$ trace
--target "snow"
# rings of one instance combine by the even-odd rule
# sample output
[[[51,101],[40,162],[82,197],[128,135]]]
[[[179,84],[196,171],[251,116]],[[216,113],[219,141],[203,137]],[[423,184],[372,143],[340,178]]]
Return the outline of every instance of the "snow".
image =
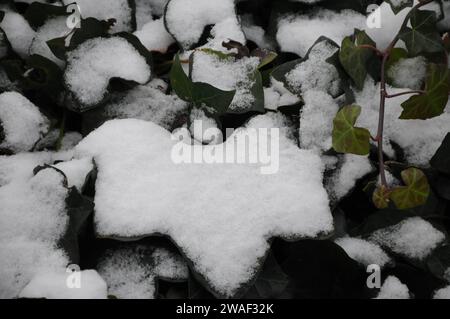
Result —
[[[434,118],[425,120],[404,120],[399,118],[402,111],[401,104],[410,97],[406,95],[394,98],[386,99],[385,124],[385,142],[384,140],[385,150],[389,156],[395,156],[389,141],[391,140],[397,144],[403,149],[406,159],[410,164],[423,165],[427,166],[431,158],[436,152],[450,128],[450,115],[448,112]],[[357,127],[364,127],[370,130],[372,135],[376,135],[378,119],[380,95],[379,90],[379,84],[374,84],[373,80],[367,79],[363,90],[359,92],[355,91],[356,104],[361,106],[362,110],[361,114],[356,123]],[[408,91],[410,89],[405,89],[393,88],[387,85],[387,91],[392,94]]]
[[[391,258],[382,250],[380,246],[360,238],[343,237],[336,240],[335,243],[345,250],[349,257],[360,263],[366,267],[370,265],[375,264],[382,268],[391,262]]]
[[[62,250],[57,250],[52,243],[45,242],[37,240],[31,240],[25,237],[19,237],[17,238],[8,238],[0,240],[0,299],[7,299],[16,298],[20,292],[35,275],[40,272],[61,269],[67,265],[68,259]]]
[[[31,28],[27,21],[20,14],[7,10],[6,11],[3,19],[0,23],[0,27],[5,33],[10,43],[12,48],[20,57],[24,59],[28,57],[29,49],[35,35],[35,31]]]
[[[43,115],[41,113],[37,107],[26,98],[19,93],[15,92],[6,92],[1,94],[0,95],[0,124],[3,128],[5,139],[0,142],[0,148],[8,149],[14,152],[27,151],[33,148],[36,142],[48,131],[50,123],[48,119]]]
[[[291,52],[303,57],[320,36],[325,36],[340,45],[343,39],[347,36],[352,35],[355,28],[362,29],[366,26],[366,17],[363,15],[351,10],[343,10],[339,13],[324,9],[314,14],[310,15],[287,16],[280,19],[278,23],[278,29],[276,38],[283,52]]]
[[[108,119],[119,118],[119,119],[132,118],[150,121],[162,126],[167,129],[173,128],[176,119],[187,112],[188,104],[180,99],[175,95],[168,95],[164,93],[167,88],[166,83],[159,79],[155,79],[145,85],[138,86],[129,91],[124,95],[119,94],[115,97],[113,97],[112,102],[107,104],[102,114]]]
[[[208,25],[215,25],[224,21],[228,18],[232,18],[235,22],[237,20],[234,7],[234,0],[223,0],[219,1],[203,0],[189,1],[191,0],[171,0],[168,4],[165,19],[169,31],[186,50],[199,41],[204,29]],[[232,29],[227,37],[231,37],[235,34]],[[228,33],[228,29],[223,29],[221,32]],[[239,39],[232,39],[237,41]]]
[[[106,281],[108,285],[108,294],[116,297],[120,299],[155,299],[157,291],[156,286],[158,278],[174,281],[188,280],[188,268],[182,257],[171,252],[166,249],[139,245],[133,247],[124,247],[112,251],[108,251],[101,259],[97,267],[101,275]]]
[[[104,99],[109,82],[111,78],[120,78],[137,82],[143,84],[150,80],[151,72],[150,67],[146,62],[145,58],[127,41],[123,38],[119,37],[111,38],[98,38],[87,40],[68,54],[68,64],[64,75],[65,81],[70,90],[80,102],[88,106],[94,105],[100,102]]]
[[[300,126],[299,133],[300,145],[302,148],[315,150],[319,152],[323,152],[332,148],[332,138],[333,120],[339,109],[339,107],[330,95],[321,91],[309,90],[303,94],[304,105],[300,112]]]
[[[53,169],[43,169],[35,176],[26,181],[14,181],[0,188],[0,218],[1,222],[0,227],[0,297],[5,298],[11,298],[16,296],[27,282],[38,272],[63,267],[67,264],[67,259],[64,253],[55,246],[65,231],[68,223],[68,216],[65,210],[65,200],[69,190],[63,186],[65,176]]]
[[[221,295],[232,296],[241,285],[249,281],[256,273],[259,259],[264,257],[269,245],[267,240],[274,236],[289,238],[315,237],[330,232],[333,227],[327,196],[322,184],[322,164],[318,156],[307,150],[300,150],[291,140],[280,134],[279,169],[278,174],[261,174],[261,164],[199,164],[175,163],[170,158],[177,141],[172,140],[169,132],[152,123],[136,120],[114,120],[106,123],[87,137],[76,147],[78,157],[93,156],[99,171],[96,188],[95,204],[96,208],[95,221],[97,235],[107,237],[137,238],[156,233],[168,234],[192,262],[196,271],[206,278],[216,292]],[[274,121],[269,115],[255,118],[249,125],[273,127]],[[249,129],[242,129],[227,140],[227,144],[244,140]],[[222,145],[206,146],[184,146],[210,153],[223,149]],[[266,141],[258,144],[260,151],[264,152]]]
[[[73,154],[71,151],[51,152],[43,151],[45,152],[35,152],[31,153],[25,152],[9,156],[0,156],[0,187],[12,182],[29,180],[33,175],[33,169],[38,166],[46,164],[51,164],[56,161],[67,161],[71,159]]]
[[[129,4],[128,0],[77,0],[75,1],[80,8],[82,18],[92,17],[101,20],[116,19],[116,24],[109,30],[113,33],[125,31],[129,32],[132,31],[132,10]],[[73,3],[73,0],[62,0],[63,4],[66,5]]]
[[[307,60],[299,64],[285,76],[290,87],[297,93],[306,92],[309,90],[325,91],[335,97],[339,94],[341,82],[337,69],[331,64],[325,61],[340,49],[332,45],[327,41],[321,41],[312,47]]]
[[[95,270],[84,270],[75,275],[80,275],[80,288],[74,287],[70,288],[70,276],[74,273],[68,273],[63,270],[58,271],[40,273],[33,277],[29,284],[23,289],[19,295],[19,298],[40,299],[44,298],[47,299],[107,299],[106,284],[104,281]]]
[[[165,53],[170,45],[175,42],[174,38],[168,33],[164,25],[163,17],[160,19],[146,23],[143,27],[134,33],[134,34],[149,51],[157,51]]]
[[[251,108],[255,100],[251,90],[255,82],[252,76],[260,62],[258,57],[245,57],[236,61],[232,58],[226,59],[222,59],[212,54],[200,51],[196,51],[194,57],[192,71],[192,81],[207,83],[215,87],[225,91],[229,91],[236,90],[236,93],[229,108],[234,111],[242,111]]]
[[[409,88],[415,90],[419,90],[424,82],[427,70],[427,62],[425,58],[421,56],[416,57],[408,59],[402,59],[395,64],[388,70],[388,75],[392,80],[394,86],[404,88]]]
[[[30,55],[37,54],[47,58],[57,64],[60,68],[64,68],[65,62],[56,57],[52,52],[46,42],[52,39],[59,38],[67,35],[70,31],[66,24],[67,17],[56,17],[48,20],[37,30],[34,38],[31,44],[29,49]]]
[[[271,77],[271,86],[264,89],[265,108],[271,110],[277,110],[281,106],[286,106],[293,105],[300,102],[300,98],[290,92],[285,88],[283,83],[278,81]]]
[[[410,258],[423,260],[426,257],[441,243],[445,240],[445,235],[434,227],[430,223],[419,217],[412,217],[404,220],[398,224],[378,230],[371,234],[369,240],[389,249],[396,253]]]
[[[410,299],[410,296],[408,287],[400,281],[397,277],[394,276],[390,276],[386,278],[376,299]]]
[[[449,286],[442,288],[434,292],[433,299],[450,299],[450,286]]]
[[[330,192],[332,197],[338,200],[342,199],[345,196],[354,188],[356,183],[358,180],[372,172],[374,169],[368,157],[351,154],[345,154],[341,156],[342,160],[340,165],[336,172],[334,172],[331,181]]]
[[[136,30],[141,30],[144,25],[152,21],[153,21],[153,11],[147,0],[135,0],[136,11],[135,15],[136,19]]]
[[[68,161],[59,163],[52,166],[62,171],[66,175],[67,179],[68,187],[76,187],[80,192],[85,183],[87,175],[95,168],[91,159],[92,158],[84,158],[82,159],[75,159]]]

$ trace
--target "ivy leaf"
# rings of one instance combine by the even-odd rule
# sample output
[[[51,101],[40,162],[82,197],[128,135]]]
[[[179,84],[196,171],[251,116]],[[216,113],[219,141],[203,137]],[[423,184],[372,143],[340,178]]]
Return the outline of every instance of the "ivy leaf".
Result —
[[[170,80],[173,91],[174,90],[178,97],[185,101],[192,102],[192,97],[193,83],[186,74],[183,69],[180,62],[179,55],[177,54],[174,59],[173,65],[170,74]]]
[[[408,50],[410,56],[416,56],[424,52],[431,53],[439,52],[444,49],[440,35],[436,27],[437,18],[435,11],[421,10],[416,9],[411,12],[410,21],[410,27],[406,26],[405,25],[399,34],[399,38],[404,41]]]
[[[223,91],[212,86],[210,84],[198,82],[194,82],[192,88],[192,94],[191,101],[195,106],[202,107],[211,115],[221,115],[226,113],[235,95],[235,91]]]
[[[24,18],[29,22],[30,26],[36,29],[42,26],[48,19],[59,16],[68,16],[69,14],[67,11],[67,6],[60,6],[48,4],[37,2],[32,2],[28,7],[24,14]]]
[[[177,54],[174,59],[174,63],[170,72],[170,79],[171,85],[176,94],[183,100],[191,103],[206,110],[210,114],[216,114],[221,115],[227,112],[228,108],[234,97],[235,91],[223,91],[212,86],[206,83],[196,82],[192,82],[185,73],[180,62],[179,55]]]
[[[450,174],[450,133],[448,133],[441,145],[435,154],[430,161],[431,166],[437,170],[441,172],[446,174]]]
[[[393,189],[390,197],[393,201],[398,209],[408,209],[423,205],[425,204],[428,198],[430,191],[430,187],[428,183],[427,179],[425,175],[421,170],[412,167],[403,171],[401,174],[402,179],[406,186],[397,187]]]
[[[352,105],[348,106],[344,106],[337,114],[333,122],[334,126],[332,135],[333,143],[333,147],[337,152],[346,153],[350,153],[360,155],[365,155],[369,154],[370,148],[369,139],[370,141],[370,134],[367,129],[355,127],[355,123],[361,112],[361,107],[357,105]]]
[[[430,64],[426,81],[425,94],[415,95],[411,97],[401,105],[403,109],[400,119],[429,119],[438,116],[442,114],[448,101],[448,96],[450,89],[450,72],[446,66],[441,66],[434,64]]]
[[[388,188],[383,185],[377,187],[374,192],[372,198],[373,202],[376,207],[380,209],[384,209],[388,207],[389,205],[389,197],[391,192]]]
[[[403,10],[405,8],[414,6],[413,5],[413,0],[408,0],[398,1],[398,0],[393,2],[392,0],[387,0],[391,7],[393,12],[396,14]]]
[[[367,73],[367,64],[370,59],[375,56],[373,50],[360,47],[364,45],[376,46],[375,42],[363,31],[355,30],[355,33],[353,37],[347,37],[343,40],[339,54],[339,59],[344,69],[353,80],[357,88],[361,90],[363,88]]]

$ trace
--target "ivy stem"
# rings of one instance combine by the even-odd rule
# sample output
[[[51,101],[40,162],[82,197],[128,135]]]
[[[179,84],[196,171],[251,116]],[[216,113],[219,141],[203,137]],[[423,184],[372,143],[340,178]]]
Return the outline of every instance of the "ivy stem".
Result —
[[[423,0],[412,8],[405,18],[397,34],[385,51],[382,52],[378,49],[370,45],[365,48],[373,50],[378,54],[382,56],[381,71],[380,97],[379,118],[377,136],[373,140],[377,142],[378,152],[380,178],[382,186],[388,188],[384,158],[383,147],[384,124],[385,120],[385,112],[386,98],[391,98],[407,94],[419,93],[420,94],[425,92],[421,91],[411,91],[390,95],[386,92],[386,77],[385,72],[386,64],[393,49],[400,39],[400,33],[407,25],[413,12],[419,8],[434,1],[435,0]]]
[[[383,53],[383,56],[381,70],[381,80],[380,99],[379,118],[377,135],[375,139],[377,142],[378,150],[379,166],[379,170],[381,182],[382,185],[387,188],[388,187],[387,182],[385,169],[383,149],[384,120],[385,120],[385,103],[387,95],[386,91],[385,70],[385,66],[390,54],[390,50]]]
[[[404,95],[415,94],[422,94],[426,93],[426,91],[420,90],[414,90],[410,91],[407,91],[394,94],[386,94],[386,98],[392,98]]]

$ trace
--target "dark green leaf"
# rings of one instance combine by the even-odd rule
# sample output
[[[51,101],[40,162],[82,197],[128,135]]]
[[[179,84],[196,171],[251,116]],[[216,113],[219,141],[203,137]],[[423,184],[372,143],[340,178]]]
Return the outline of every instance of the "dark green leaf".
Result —
[[[446,246],[439,247],[428,257],[427,262],[428,269],[437,277],[442,279],[449,280],[450,272],[449,274],[450,264],[450,245],[444,245]]]
[[[448,133],[441,145],[435,154],[432,158],[430,162],[431,166],[437,170],[446,174],[450,174],[450,133]]]
[[[410,56],[416,56],[424,52],[431,53],[439,52],[444,49],[441,37],[436,27],[437,18],[435,11],[422,10],[414,9],[410,15],[410,27],[406,26],[400,31],[399,36],[405,43]]]
[[[186,74],[183,69],[180,62],[179,55],[177,54],[174,59],[173,65],[170,74],[171,85],[176,94],[182,99],[204,109],[209,113],[214,115],[226,113],[234,97],[235,91],[222,91],[206,83],[192,82]]]
[[[355,30],[355,33],[353,37],[348,37],[344,38],[339,55],[340,62],[345,70],[355,83],[355,84],[358,89],[362,89],[367,75],[367,64],[371,58],[375,57],[373,50],[362,47],[364,45],[369,45],[375,47],[374,41],[363,31]]]
[[[448,97],[450,90],[450,72],[447,67],[434,64],[430,64],[426,81],[425,94],[415,95],[411,97],[401,105],[403,109],[400,119],[429,119],[438,116],[442,114],[448,101]]]
[[[209,114],[214,115],[221,115],[226,113],[235,95],[235,91],[223,91],[212,86],[210,84],[198,82],[194,82],[192,88],[192,98],[191,102],[196,106],[204,108]]]
[[[170,80],[173,91],[174,90],[178,97],[187,102],[192,102],[193,88],[193,83],[186,74],[183,69],[180,61],[178,53],[174,58],[173,65],[170,72]]]
[[[392,190],[390,197],[395,204],[398,209],[408,209],[423,205],[425,204],[428,198],[430,192],[430,188],[426,177],[424,173],[420,170],[413,167],[405,170],[401,173],[402,178],[406,186],[402,186],[396,187]]]
[[[333,122],[334,126],[332,135],[333,143],[333,147],[337,152],[346,153],[350,153],[360,155],[365,155],[369,154],[370,148],[370,134],[367,129],[355,127],[355,123],[361,112],[361,107],[356,105],[350,105],[342,108],[337,114]]]

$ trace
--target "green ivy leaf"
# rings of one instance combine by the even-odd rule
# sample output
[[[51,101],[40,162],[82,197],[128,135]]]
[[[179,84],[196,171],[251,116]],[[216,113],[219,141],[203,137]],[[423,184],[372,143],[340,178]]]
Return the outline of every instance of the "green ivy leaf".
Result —
[[[400,186],[393,189],[391,193],[390,197],[393,201],[398,209],[408,209],[423,205],[425,204],[428,198],[430,191],[430,187],[428,183],[427,179],[424,173],[420,170],[416,168],[412,167],[405,170],[401,172],[402,179],[406,186]]]
[[[439,52],[444,49],[440,35],[436,27],[437,18],[435,11],[421,10],[416,9],[411,12],[410,19],[410,27],[406,26],[400,31],[399,36],[405,43],[410,56],[416,56],[424,52],[431,53]]]
[[[405,8],[414,6],[413,5],[413,0],[394,1],[394,2],[391,0],[387,0],[391,7],[393,12],[396,14],[403,10]]]
[[[448,133],[441,145],[435,154],[430,161],[431,166],[435,169],[443,173],[448,174],[450,175],[450,133]]]
[[[177,54],[174,59],[173,65],[170,74],[170,79],[171,85],[176,94],[183,100],[191,103],[206,110],[210,114],[216,114],[220,115],[226,113],[234,97],[235,91],[223,91],[212,86],[206,83],[196,82],[192,82],[190,78],[185,73],[180,62],[179,55]]]
[[[388,207],[389,205],[389,198],[391,191],[383,185],[382,185],[378,187],[377,187],[374,192],[372,198],[373,202],[376,207],[380,209],[384,209]]]
[[[192,97],[193,83],[186,74],[183,69],[180,61],[178,53],[174,58],[173,65],[170,72],[170,80],[173,91],[174,90],[178,97],[185,101],[192,102]]]
[[[334,125],[332,134],[333,146],[336,152],[349,153],[360,155],[365,155],[369,154],[370,148],[370,134],[367,129],[355,127],[355,123],[361,112],[361,107],[357,105],[352,105],[348,106],[344,106],[337,114],[333,122]]]
[[[376,46],[375,42],[363,31],[355,30],[353,37],[347,37],[343,40],[339,54],[339,59],[344,69],[353,80],[355,82],[357,89],[362,89],[367,75],[367,64],[370,59],[375,56],[373,50],[359,46],[365,45]]]
[[[192,88],[192,94],[191,101],[194,105],[205,109],[209,114],[214,115],[221,115],[227,113],[229,105],[230,105],[235,95],[235,91],[223,91],[212,86],[210,84],[198,82],[194,82]]]
[[[442,114],[448,101],[448,96],[450,89],[450,72],[446,66],[441,66],[434,64],[430,64],[426,81],[426,89],[424,94],[416,95],[411,97],[401,105],[403,109],[400,119],[429,119],[438,116]]]

